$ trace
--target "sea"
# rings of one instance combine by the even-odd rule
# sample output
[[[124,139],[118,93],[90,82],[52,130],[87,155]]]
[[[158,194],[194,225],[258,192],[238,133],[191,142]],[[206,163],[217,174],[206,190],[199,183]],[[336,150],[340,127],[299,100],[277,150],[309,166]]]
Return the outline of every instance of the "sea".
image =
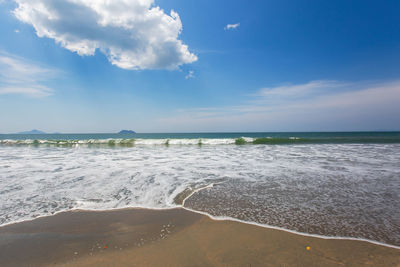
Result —
[[[104,210],[131,207],[162,209],[181,207],[206,214],[216,219],[230,219],[309,235],[359,239],[400,248],[400,132],[303,132],[261,133],[148,133],[126,134],[45,134],[29,135],[7,134],[0,135],[0,226],[75,209]]]

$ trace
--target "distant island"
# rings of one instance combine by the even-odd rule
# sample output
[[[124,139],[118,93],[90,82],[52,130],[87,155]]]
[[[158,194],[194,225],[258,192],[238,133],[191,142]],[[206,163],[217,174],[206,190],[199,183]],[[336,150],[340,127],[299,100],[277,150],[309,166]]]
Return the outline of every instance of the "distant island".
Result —
[[[30,131],[19,132],[16,134],[46,134],[45,132],[38,130],[34,129]]]
[[[121,131],[117,133],[119,134],[135,134],[136,132],[132,130],[121,130]]]

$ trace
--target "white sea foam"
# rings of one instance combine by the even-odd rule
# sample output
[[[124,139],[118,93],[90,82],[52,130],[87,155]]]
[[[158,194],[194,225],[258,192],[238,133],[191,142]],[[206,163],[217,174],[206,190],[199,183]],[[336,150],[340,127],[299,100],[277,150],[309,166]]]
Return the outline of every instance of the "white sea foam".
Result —
[[[36,140],[30,139],[21,140],[7,139],[0,140],[0,145],[44,145],[63,146],[68,145],[72,146],[77,145],[128,145],[126,144],[135,145],[218,145],[235,144],[235,138],[203,138],[161,139],[113,139],[97,139],[75,140],[46,140],[40,139]],[[242,137],[246,142],[250,143],[255,139],[250,137]]]
[[[291,210],[290,216],[295,216],[294,210],[299,209],[300,219],[304,214],[304,210],[310,209],[323,217],[327,207],[340,216],[349,211],[357,210],[371,215],[370,221],[364,218],[356,222],[344,220],[344,224],[359,223],[360,228],[364,224],[383,221],[379,228],[380,233],[394,236],[394,240],[400,240],[399,233],[393,228],[400,223],[399,213],[400,205],[399,197],[400,187],[400,144],[289,145],[266,146],[262,145],[246,146],[224,145],[213,145],[215,140],[210,141],[202,139],[204,146],[198,146],[198,139],[171,139],[168,146],[162,145],[168,139],[151,139],[133,147],[117,148],[79,146],[68,147],[40,146],[0,146],[0,224],[5,224],[72,209],[108,209],[130,207],[165,208],[175,207],[174,197],[188,187],[196,188],[214,183],[224,182],[212,189],[203,190],[213,200],[216,208],[220,204],[227,208],[218,210],[226,212],[223,216],[245,218],[254,221],[271,207],[276,214],[285,215],[287,210]],[[269,196],[265,192],[276,195],[277,202],[269,207],[264,206]],[[335,200],[335,195],[346,199],[342,206],[336,206],[328,201]],[[304,195],[308,202],[301,204],[300,208],[296,205],[295,197]],[[249,211],[239,209],[239,201],[249,201]],[[360,230],[360,237],[381,241],[369,233],[365,237]],[[229,144],[233,139],[218,139],[219,144]],[[313,194],[320,197],[307,198]],[[207,203],[203,198],[200,203]]]

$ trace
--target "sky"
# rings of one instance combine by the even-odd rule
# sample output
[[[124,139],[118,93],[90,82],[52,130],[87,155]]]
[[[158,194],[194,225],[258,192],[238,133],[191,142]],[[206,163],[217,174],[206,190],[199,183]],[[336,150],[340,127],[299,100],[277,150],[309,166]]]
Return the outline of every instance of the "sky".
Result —
[[[47,132],[77,133],[116,132],[122,129],[130,129],[139,132],[241,132],[264,131],[347,131],[400,130],[400,1],[338,0],[334,1],[300,0],[271,0],[237,1],[184,0],[0,0],[0,133],[9,133],[37,129]]]

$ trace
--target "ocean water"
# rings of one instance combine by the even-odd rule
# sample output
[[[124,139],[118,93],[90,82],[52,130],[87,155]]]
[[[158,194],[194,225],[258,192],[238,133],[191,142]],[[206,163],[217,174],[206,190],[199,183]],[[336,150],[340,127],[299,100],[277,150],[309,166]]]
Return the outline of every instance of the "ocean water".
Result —
[[[0,225],[16,222],[71,209],[108,209],[128,207],[169,208],[179,206],[180,202],[175,200],[181,193],[212,185],[191,195],[185,202],[185,207],[218,216],[237,218],[241,220],[279,227],[305,233],[333,236],[362,238],[400,247],[400,132],[361,133],[278,133],[146,134],[123,135],[107,134],[51,135],[0,135]],[[235,140],[244,137],[245,145],[237,145]]]
[[[36,134],[32,135],[28,134],[0,134],[0,145],[29,145],[36,144],[66,146],[67,145],[85,144],[92,145],[109,145],[111,140],[113,145],[125,145],[131,140],[134,144],[165,144],[168,139],[173,144],[198,144],[200,140],[202,144],[234,144],[236,139],[241,137],[250,142],[258,138],[265,138],[268,144],[287,144],[302,143],[315,144],[319,143],[323,144],[336,143],[359,143],[363,144],[368,143],[400,143],[400,132],[296,132],[278,132],[266,133],[258,132],[256,133],[147,133],[125,134],[99,134]]]

